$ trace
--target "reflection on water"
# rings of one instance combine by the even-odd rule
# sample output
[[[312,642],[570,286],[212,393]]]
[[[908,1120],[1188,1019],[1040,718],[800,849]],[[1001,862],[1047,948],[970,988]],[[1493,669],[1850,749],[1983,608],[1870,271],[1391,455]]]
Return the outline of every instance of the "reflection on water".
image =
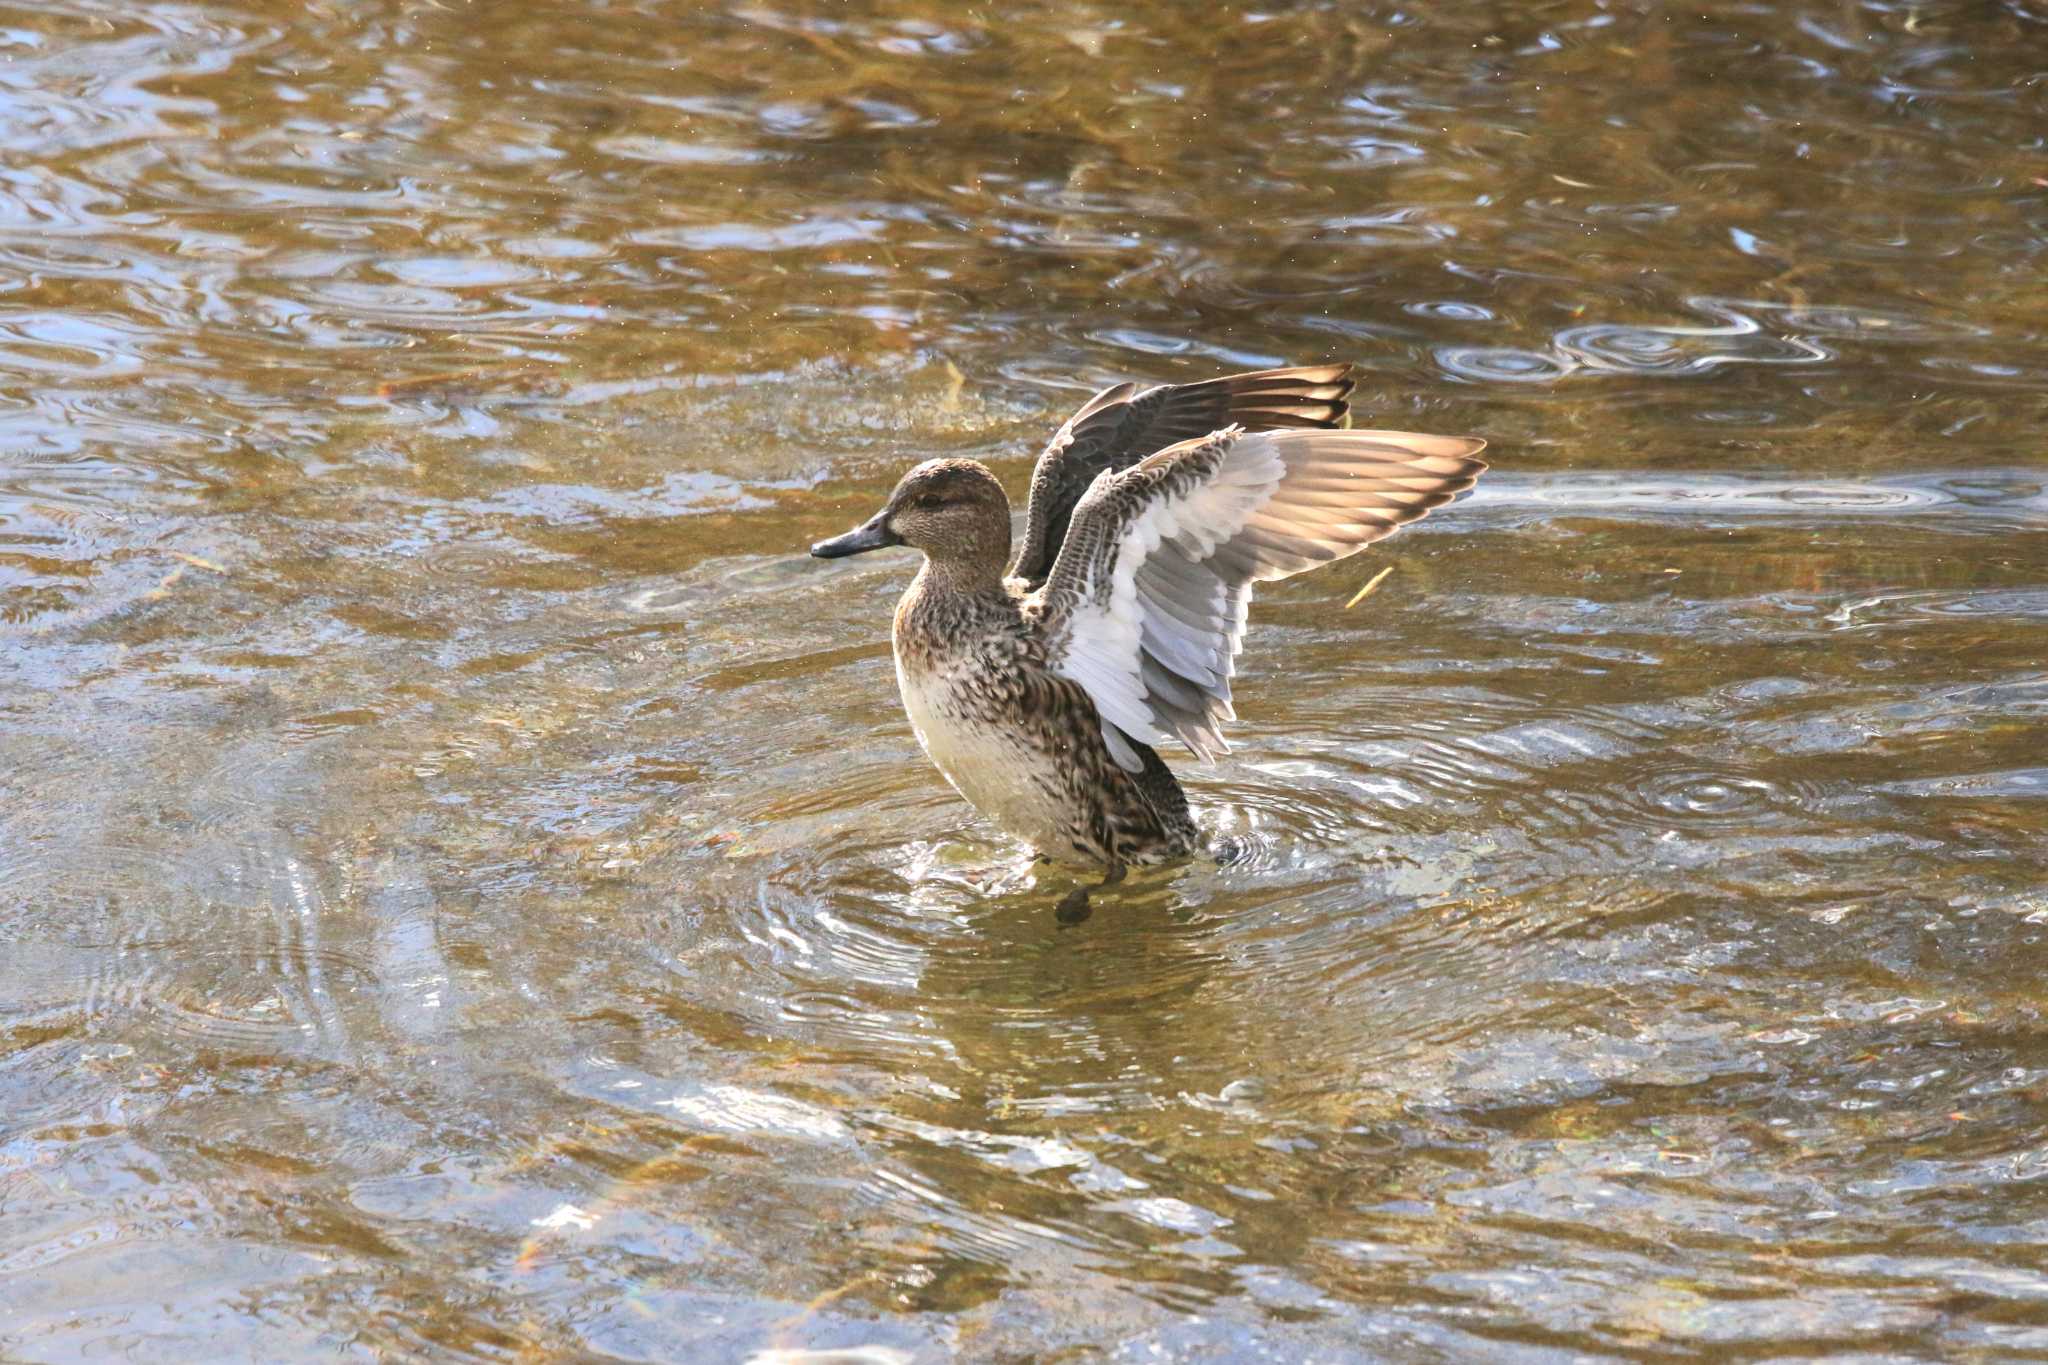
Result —
[[[520,6],[39,0],[0,16],[0,878],[0,1354],[27,1359],[314,1357],[771,1360],[840,1347],[867,1359],[1443,1359],[1862,1353],[1905,1361],[2041,1354],[2048,1045],[2042,1033],[2048,621],[2041,268],[2048,249],[2048,16],[2036,3],[1302,6],[559,3]],[[1030,451],[1094,383],[1341,357],[1360,361],[1367,420],[1488,435],[1500,460],[1482,492],[1378,556],[1264,594],[1232,760],[1192,776],[1205,821],[1251,850],[1243,863],[1148,872],[1078,931],[1053,924],[1051,885],[924,766],[895,701],[884,624],[909,564],[883,555],[827,570],[801,556],[926,454],[989,457],[1020,488]],[[1382,564],[1395,572],[1358,611],[1340,605]]]

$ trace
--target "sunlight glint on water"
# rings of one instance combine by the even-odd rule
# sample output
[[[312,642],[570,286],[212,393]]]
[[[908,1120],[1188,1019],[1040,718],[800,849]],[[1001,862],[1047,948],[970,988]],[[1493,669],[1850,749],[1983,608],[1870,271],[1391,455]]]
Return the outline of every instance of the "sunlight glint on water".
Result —
[[[1302,7],[746,4],[300,5],[53,0],[0,11],[0,920],[0,1355],[27,1360],[290,1358],[706,1360],[955,1359],[2009,1358],[2042,1352],[2048,1064],[2038,1009],[2048,907],[2048,532],[2041,271],[2048,244],[2047,16],[2036,3]],[[973,817],[921,760],[896,700],[885,634],[907,555],[820,565],[802,547],[855,521],[915,458],[985,457],[1020,494],[1036,446],[1096,385],[1328,358],[1358,362],[1362,422],[1487,436],[1497,466],[1478,494],[1373,554],[1260,596],[1228,762],[1184,766],[1206,825],[1246,856],[1143,874],[1073,931],[1049,913],[1066,884]]]

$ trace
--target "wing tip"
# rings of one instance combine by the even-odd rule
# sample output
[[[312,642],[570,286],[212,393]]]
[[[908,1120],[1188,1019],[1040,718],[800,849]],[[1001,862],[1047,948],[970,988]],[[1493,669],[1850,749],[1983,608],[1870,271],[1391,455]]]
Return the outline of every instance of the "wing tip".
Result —
[[[1430,475],[1453,475],[1468,469],[1475,477],[1490,467],[1489,462],[1477,457],[1490,446],[1485,438],[1378,429],[1335,429],[1331,430],[1284,430],[1253,433],[1256,437],[1274,442],[1290,467],[1327,463],[1334,465],[1405,465]]]

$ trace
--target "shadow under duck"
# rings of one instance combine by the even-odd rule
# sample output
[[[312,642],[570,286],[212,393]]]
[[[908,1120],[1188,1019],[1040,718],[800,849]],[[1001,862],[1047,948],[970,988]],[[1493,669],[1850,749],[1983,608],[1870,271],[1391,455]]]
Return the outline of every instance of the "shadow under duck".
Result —
[[[1000,827],[1051,859],[1106,868],[1105,886],[1122,879],[1126,866],[1163,862],[1196,851],[1199,840],[1182,787],[1153,747],[1174,738],[1206,761],[1227,750],[1220,725],[1233,717],[1230,686],[1253,586],[1351,555],[1471,488],[1485,468],[1479,439],[1346,428],[1352,368],[1344,364],[1262,371],[1142,390],[1126,382],[1099,392],[1059,429],[1034,467],[1023,542],[1012,560],[1010,500],[988,467],[970,459],[931,460],[908,471],[881,510],[856,529],[812,546],[813,556],[835,558],[903,544],[926,558],[894,614],[894,653],[902,700],[925,753],[959,793]],[[1086,917],[1086,887],[1061,902],[1062,920]]]

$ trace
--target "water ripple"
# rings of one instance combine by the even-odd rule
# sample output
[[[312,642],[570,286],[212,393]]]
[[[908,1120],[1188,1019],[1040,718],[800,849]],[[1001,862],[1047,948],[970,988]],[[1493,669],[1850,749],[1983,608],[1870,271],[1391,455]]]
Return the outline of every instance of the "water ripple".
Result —
[[[307,1359],[346,1341],[401,1358],[1018,1358],[1443,1359],[1670,1352],[1954,1359],[2027,1353],[2042,1133],[2044,490],[2038,431],[2048,352],[2030,273],[2043,251],[2037,3],[1649,7],[1325,6],[843,6],[810,0],[557,6],[53,0],[0,8],[0,878],[0,1202],[18,1250],[9,1345],[29,1357],[101,1359],[143,1329],[162,1354]],[[1476,496],[1373,553],[1393,573],[1368,604],[1342,606],[1370,569],[1305,576],[1259,595],[1230,757],[1182,767],[1204,823],[1240,856],[1135,872],[1076,927],[1049,912],[1071,884],[966,809],[922,758],[895,699],[885,632],[906,556],[817,565],[802,547],[865,516],[916,458],[983,457],[1019,492],[1045,435],[1097,387],[1320,359],[1356,361],[1361,422],[1486,435],[1496,466]]]
[[[1652,477],[1591,471],[1565,476],[1518,476],[1510,472],[1492,478],[1470,499],[1469,511],[1478,516],[1499,515],[1514,521],[1563,514],[1705,520],[1716,524],[1766,518],[1849,520],[1864,518],[1918,520],[1958,529],[1996,529],[2015,525],[2048,524],[2048,482],[2029,469],[1940,472],[1857,481],[1780,479],[1703,474]]]

